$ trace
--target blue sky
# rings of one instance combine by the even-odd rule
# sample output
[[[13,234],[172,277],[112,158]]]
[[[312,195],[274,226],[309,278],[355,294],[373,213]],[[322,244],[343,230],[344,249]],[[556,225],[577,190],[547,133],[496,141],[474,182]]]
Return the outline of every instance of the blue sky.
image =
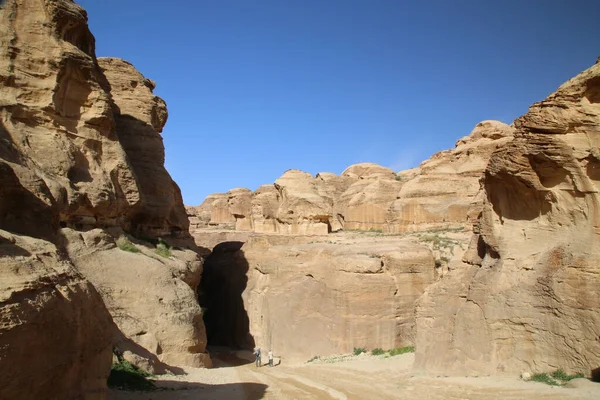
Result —
[[[133,63],[141,73],[157,82],[155,93],[166,100],[170,117],[163,132],[167,168],[182,190],[185,204],[199,205],[208,194],[242,186],[255,190],[260,184],[271,183],[287,169],[300,169],[315,174],[323,171],[340,173],[349,165],[360,162],[374,162],[398,170],[413,167],[437,151],[453,147],[457,139],[468,134],[479,120],[496,119],[509,123],[572,76],[592,65],[600,54],[599,0],[532,0],[443,0],[439,1],[369,0],[216,0],[208,1],[76,0],[88,11],[90,27],[96,38],[97,55],[120,57]]]

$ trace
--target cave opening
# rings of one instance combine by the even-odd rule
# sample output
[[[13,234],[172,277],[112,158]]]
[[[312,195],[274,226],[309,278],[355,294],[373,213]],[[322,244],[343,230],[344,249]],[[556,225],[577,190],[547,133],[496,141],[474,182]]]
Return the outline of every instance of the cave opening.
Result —
[[[248,279],[247,274],[249,266],[241,248],[244,243],[237,241],[219,243],[207,258],[204,264],[202,279],[198,289],[198,300],[203,312],[203,318],[206,330],[208,346],[218,346],[233,349],[254,349],[255,343],[249,329],[249,319],[243,303],[242,294],[246,287]]]

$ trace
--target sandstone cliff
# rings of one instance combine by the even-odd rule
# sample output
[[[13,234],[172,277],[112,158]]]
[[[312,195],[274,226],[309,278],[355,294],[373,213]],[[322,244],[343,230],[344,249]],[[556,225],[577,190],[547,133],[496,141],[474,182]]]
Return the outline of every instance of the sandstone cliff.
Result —
[[[26,369],[32,373],[1,375],[0,398],[55,398],[102,397],[109,369],[112,344],[127,345],[133,359],[143,358],[145,363],[202,366],[210,362],[204,351],[205,341],[200,309],[193,294],[201,273],[201,261],[196,252],[188,250],[175,251],[166,259],[127,253],[114,247],[116,239],[126,234],[143,239],[138,245],[153,250],[157,236],[182,247],[195,247],[189,240],[188,222],[179,190],[163,167],[164,151],[159,133],[167,118],[165,103],[152,94],[154,84],[121,59],[96,59],[94,38],[87,27],[87,14],[70,0],[8,0],[0,3],[0,228],[2,232],[0,259],[2,271],[0,313],[0,358],[4,372],[9,364],[14,371]],[[128,306],[133,296],[141,301],[137,306]],[[112,322],[102,301],[106,303],[117,325]],[[162,282],[162,288],[142,286]],[[99,289],[98,293],[85,277]]]
[[[515,121],[516,133],[514,139],[502,145],[492,156],[486,168],[476,206],[472,213],[477,218],[469,251],[464,255],[463,264],[429,289],[419,302],[417,310],[417,368],[432,374],[465,374],[474,375],[521,371],[544,372],[561,368],[568,372],[597,373],[600,366],[600,313],[599,205],[600,153],[600,65],[596,64],[561,86],[545,100],[533,105],[529,112]]]
[[[105,306],[95,289],[73,266],[51,242],[0,230],[0,371],[0,399],[38,399],[71,398],[100,399],[104,398],[112,354],[113,323]]]
[[[370,163],[357,164],[349,167],[340,174],[320,173],[315,176],[299,170],[287,170],[274,184],[262,186],[253,193],[247,189],[235,189],[227,193],[210,195],[200,207],[187,207],[193,235],[199,245],[216,249],[207,262],[200,300],[206,310],[205,320],[210,343],[243,347],[272,347],[287,358],[306,360],[313,356],[352,351],[353,347],[390,348],[415,344],[415,302],[424,293],[426,288],[461,263],[461,257],[468,246],[472,224],[471,203],[478,203],[479,181],[493,151],[513,138],[514,128],[497,121],[483,121],[467,136],[459,140],[454,149],[437,153],[417,168],[397,173],[388,168]]]
[[[356,347],[377,348],[392,348],[414,344],[415,327],[414,302],[436,278],[436,270],[432,251],[413,237],[391,236],[358,233],[348,234],[342,233],[321,237],[286,235],[252,234],[246,242],[229,242],[218,245],[206,262],[199,302],[207,309],[205,317],[209,341],[214,344],[245,348],[252,347],[271,348],[288,360],[305,361],[314,356],[350,352]]]
[[[479,180],[493,151],[511,139],[515,129],[498,121],[483,121],[467,136],[458,141],[454,149],[438,153],[422,163],[418,168],[397,173],[388,168],[370,163],[357,164],[349,167],[339,176],[331,173],[319,173],[314,177],[308,173],[297,170],[286,171],[274,184],[262,186],[253,193],[247,189],[235,189],[227,193],[210,195],[199,207],[187,207],[188,215],[192,221],[192,232],[208,228],[215,228],[264,233],[320,235],[344,230],[375,230],[387,233],[415,232],[436,229],[463,228],[470,229],[468,211],[479,189]]]

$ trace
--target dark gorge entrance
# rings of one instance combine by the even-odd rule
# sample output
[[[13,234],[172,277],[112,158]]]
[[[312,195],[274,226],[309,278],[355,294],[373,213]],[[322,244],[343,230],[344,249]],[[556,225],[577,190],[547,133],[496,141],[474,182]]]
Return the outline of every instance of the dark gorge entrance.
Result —
[[[198,299],[203,311],[203,316],[209,346],[223,346],[235,349],[253,349],[255,344],[249,330],[249,319],[242,300],[242,294],[247,284],[248,263],[241,249],[243,242],[223,242],[216,246],[205,262],[201,283],[198,290]]]

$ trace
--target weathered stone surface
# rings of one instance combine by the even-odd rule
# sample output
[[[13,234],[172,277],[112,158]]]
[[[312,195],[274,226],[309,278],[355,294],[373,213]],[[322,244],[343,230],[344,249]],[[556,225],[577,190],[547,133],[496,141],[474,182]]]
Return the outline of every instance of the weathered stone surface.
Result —
[[[164,167],[165,158],[163,141],[160,134],[168,116],[165,102],[151,92],[156,85],[140,73],[128,62],[114,58],[99,58],[98,63],[110,86],[110,93],[114,102],[113,108],[119,142],[125,152],[135,178],[139,193],[137,203],[127,210],[132,224],[130,231],[152,236],[188,234],[189,225],[179,188],[173,181]]]
[[[280,193],[274,185],[262,185],[253,193],[252,204],[251,218],[253,222],[254,231],[261,233],[274,233],[279,231],[277,230],[278,224],[277,217],[279,205]]]
[[[332,199],[322,196],[319,192],[317,182],[311,174],[296,170],[290,170],[285,172],[282,176],[275,181],[275,187],[279,192],[279,205],[277,213],[277,232],[287,234],[327,234],[329,230],[328,225],[332,210]]]
[[[464,228],[470,229],[469,208],[479,190],[479,180],[493,151],[512,138],[515,129],[499,121],[483,121],[477,125],[470,135],[460,139],[454,149],[438,153],[422,163],[419,167],[396,174],[391,169],[371,163],[362,163],[348,167],[340,176],[330,173],[320,173],[316,176],[297,170],[289,170],[272,185],[264,185],[251,195],[246,191],[244,196],[251,196],[251,212],[247,214],[247,207],[237,207],[242,212],[244,224],[235,229],[266,233],[293,234],[324,234],[345,230],[374,230],[389,233],[415,232],[436,229]],[[233,228],[236,222],[239,226],[240,217],[234,217],[229,204],[224,199],[233,196],[231,191],[225,195],[210,195],[200,207],[188,207],[188,214],[198,221],[193,229],[201,229],[209,224],[226,228]]]
[[[458,141],[454,149],[440,152],[423,162],[417,169],[398,175],[403,184],[389,210],[387,228],[388,232],[420,231],[433,229],[470,227],[468,216],[470,206],[479,190],[479,181],[490,157],[494,150],[511,139],[514,131],[510,126],[497,121],[483,121],[477,125],[471,133]]]
[[[102,284],[118,287],[119,283],[95,278],[99,271],[118,276],[137,270],[142,278],[128,276],[139,283],[152,278],[141,268],[148,264],[139,256],[128,264],[111,259],[115,254],[112,234],[124,231],[149,239],[163,236],[180,246],[194,246],[188,232],[189,225],[179,190],[164,169],[164,150],[159,133],[167,118],[165,103],[152,94],[153,85],[129,64],[117,59],[96,60],[94,39],[87,26],[87,15],[81,7],[69,0],[7,0],[0,3],[0,228],[31,243],[35,240],[47,242],[49,247],[41,254],[27,250],[23,258],[3,258],[4,282],[19,281],[26,271],[32,276],[32,293],[22,288],[3,308],[3,320],[15,322],[23,313],[22,324],[3,324],[2,347],[13,367],[19,365],[13,356],[27,355],[28,384],[20,379],[22,395],[12,383],[1,390],[11,390],[9,398],[80,398],[90,392],[102,398],[104,386],[95,381],[105,381],[111,359],[99,355],[112,345],[104,340],[117,332],[117,327],[94,318],[101,304],[97,291],[73,268],[73,261]],[[171,364],[198,365],[197,357],[204,358],[200,311],[193,294],[199,279],[200,267],[192,273],[167,265],[162,273],[171,275],[171,285],[163,284],[164,300],[188,292],[177,300],[188,314],[169,331],[173,341],[166,340],[161,356]],[[89,265],[68,240],[78,235],[88,239]],[[27,349],[17,350],[21,345],[19,331],[38,354],[34,357]],[[111,301],[110,311],[115,316],[123,305],[116,294]],[[199,264],[199,256],[185,252],[185,265]],[[71,269],[55,279],[55,265],[69,265]],[[151,352],[132,336],[134,346],[143,353]],[[118,328],[129,334],[127,327],[119,319]],[[47,347],[48,359],[36,343]],[[119,293],[102,288],[100,294]],[[106,264],[98,265],[97,260],[107,258]],[[103,234],[87,237],[98,229]],[[171,343],[184,342],[179,348]],[[153,313],[149,303],[148,318]]]
[[[220,193],[209,195],[201,205],[197,207],[185,207],[190,219],[192,231],[195,229],[202,229],[210,226],[223,228],[234,229],[241,231],[253,231],[252,208],[252,193],[249,189],[241,188],[236,188],[224,194]]]
[[[69,255],[75,265],[97,288],[121,333],[115,346],[122,351],[128,351],[145,360],[145,364],[137,364],[154,373],[163,373],[177,366],[210,367],[210,357],[205,353],[206,341],[201,311],[196,299],[195,289],[199,285],[203,265],[194,251],[172,249],[168,258],[157,254],[153,245],[131,239],[139,252],[135,253],[118,249],[112,238],[100,229],[85,232],[63,229]]]
[[[257,347],[270,348],[289,359],[305,361],[313,356],[349,352],[355,347],[378,348],[391,348],[412,344],[414,340],[414,302],[435,279],[434,262],[431,251],[412,238],[339,234],[326,238],[286,235],[255,235],[244,244],[233,263],[245,267],[248,281],[242,296],[249,319],[249,329]]]
[[[429,288],[417,306],[417,368],[431,374],[492,374],[524,370],[546,372],[561,368],[570,373],[581,372],[588,375],[600,366],[600,300],[597,295],[600,282],[598,195],[598,147],[600,139],[600,65],[596,64],[563,85],[545,100],[532,106],[527,114],[515,121],[517,132],[514,139],[504,144],[493,154],[485,171],[480,199],[473,212],[477,217],[470,249],[465,253],[463,265]]]
[[[100,399],[105,398],[106,382],[109,373],[112,354],[113,323],[109,314],[95,288],[75,270],[69,260],[59,255],[55,246],[47,241],[10,233],[0,230],[0,371],[0,398],[5,399]]]

